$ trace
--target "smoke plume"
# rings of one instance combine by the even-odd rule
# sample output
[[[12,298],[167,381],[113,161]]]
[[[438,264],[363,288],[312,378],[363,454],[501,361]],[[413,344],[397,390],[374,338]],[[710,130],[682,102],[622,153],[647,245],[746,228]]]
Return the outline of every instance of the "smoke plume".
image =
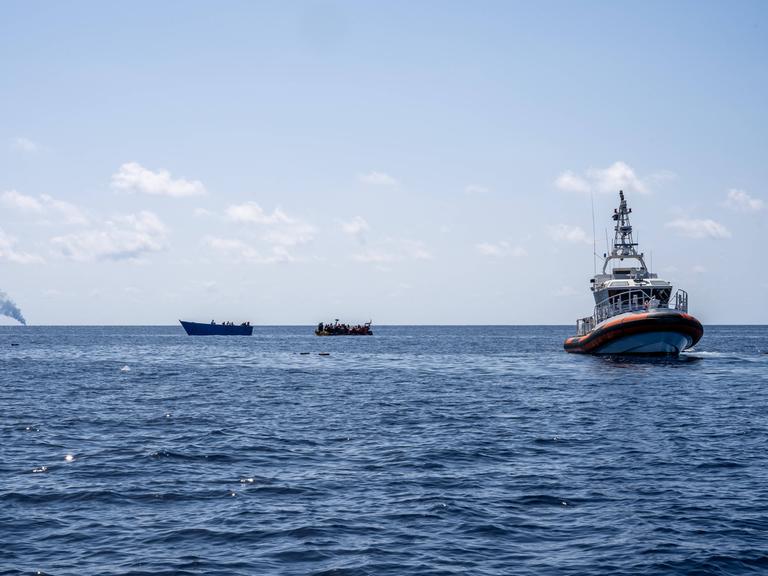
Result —
[[[1,289],[0,292],[0,315],[4,315],[13,318],[23,325],[26,325],[26,321],[17,305],[11,300],[7,296]]]

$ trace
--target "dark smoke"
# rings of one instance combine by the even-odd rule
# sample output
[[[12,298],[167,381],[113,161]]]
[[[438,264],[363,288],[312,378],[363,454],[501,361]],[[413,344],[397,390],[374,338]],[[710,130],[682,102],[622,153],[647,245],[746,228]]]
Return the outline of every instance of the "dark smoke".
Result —
[[[7,296],[1,289],[0,292],[0,315],[4,315],[13,318],[23,325],[26,325],[26,321],[17,305],[11,300]]]

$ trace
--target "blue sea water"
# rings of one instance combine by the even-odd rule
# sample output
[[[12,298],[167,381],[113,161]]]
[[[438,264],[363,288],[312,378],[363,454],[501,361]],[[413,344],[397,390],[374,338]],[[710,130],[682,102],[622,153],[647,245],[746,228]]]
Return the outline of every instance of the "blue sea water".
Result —
[[[709,327],[696,351],[677,358],[614,358],[568,355],[561,348],[572,327],[375,327],[374,337],[316,338],[309,327],[256,327],[253,337],[187,337],[179,327],[2,327],[0,340],[0,574],[165,574],[524,575],[765,574],[768,562],[768,327],[714,327]]]

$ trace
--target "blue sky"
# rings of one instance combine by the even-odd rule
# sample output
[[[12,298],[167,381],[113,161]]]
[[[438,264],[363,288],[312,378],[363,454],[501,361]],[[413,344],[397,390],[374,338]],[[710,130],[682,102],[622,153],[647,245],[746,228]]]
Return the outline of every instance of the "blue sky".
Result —
[[[626,190],[641,245],[659,274],[690,292],[691,311],[707,323],[768,323],[768,274],[762,247],[768,215],[768,66],[768,7],[765,3],[489,2],[223,2],[44,3],[4,2],[0,12],[0,286],[35,324],[171,324],[179,318],[248,320],[266,324],[307,324],[334,318],[385,323],[570,323],[592,310],[588,281],[593,269],[590,193],[594,194],[599,244],[602,248],[619,186]]]

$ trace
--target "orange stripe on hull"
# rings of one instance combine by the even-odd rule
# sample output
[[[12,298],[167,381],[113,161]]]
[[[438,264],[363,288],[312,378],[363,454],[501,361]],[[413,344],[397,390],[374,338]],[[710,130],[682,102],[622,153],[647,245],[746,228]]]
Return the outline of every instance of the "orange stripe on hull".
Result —
[[[670,332],[679,333],[691,339],[691,347],[698,342],[703,334],[703,328],[699,321],[691,315],[682,313],[657,314],[647,313],[639,313],[612,320],[600,326],[584,336],[577,336],[566,339],[564,346],[566,351],[576,353],[596,353],[601,348],[626,337],[645,333],[662,332]]]

